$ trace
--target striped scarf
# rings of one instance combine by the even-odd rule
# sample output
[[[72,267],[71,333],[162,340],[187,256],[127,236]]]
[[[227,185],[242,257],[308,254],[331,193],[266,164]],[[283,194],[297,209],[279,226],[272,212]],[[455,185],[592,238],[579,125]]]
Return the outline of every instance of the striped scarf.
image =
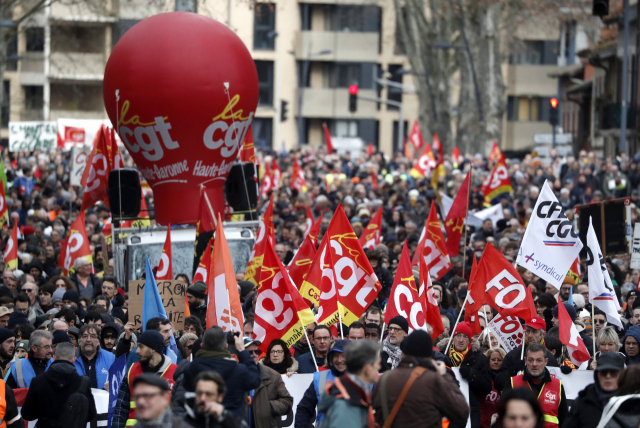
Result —
[[[451,362],[453,367],[460,367],[466,356],[472,348],[472,344],[470,343],[467,349],[461,352],[455,350],[454,344],[452,344],[449,350],[448,356]]]

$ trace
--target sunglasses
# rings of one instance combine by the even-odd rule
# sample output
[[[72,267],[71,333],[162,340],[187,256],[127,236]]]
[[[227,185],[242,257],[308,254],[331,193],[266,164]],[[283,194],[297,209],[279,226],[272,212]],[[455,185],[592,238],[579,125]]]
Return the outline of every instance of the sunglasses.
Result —
[[[254,355],[260,355],[261,353],[262,352],[258,349],[254,350],[251,350],[247,351]]]
[[[594,323],[597,324],[605,324],[606,322],[605,320],[601,320],[598,319],[594,320]]]

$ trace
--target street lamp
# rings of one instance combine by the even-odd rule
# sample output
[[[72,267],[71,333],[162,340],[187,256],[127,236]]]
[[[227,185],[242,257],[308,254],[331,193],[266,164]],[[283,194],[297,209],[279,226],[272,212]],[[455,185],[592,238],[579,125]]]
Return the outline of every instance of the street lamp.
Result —
[[[304,139],[304,118],[302,114],[304,91],[308,78],[310,62],[312,56],[332,54],[331,50],[327,49],[312,53],[312,42],[310,41],[306,59],[303,64],[301,80],[298,90],[298,114],[297,118],[298,132],[298,146],[300,146]]]

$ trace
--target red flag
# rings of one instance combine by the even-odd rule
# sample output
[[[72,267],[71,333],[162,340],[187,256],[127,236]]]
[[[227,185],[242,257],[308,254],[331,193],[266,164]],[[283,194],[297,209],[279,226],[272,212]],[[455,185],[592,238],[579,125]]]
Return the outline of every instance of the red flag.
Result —
[[[431,179],[432,188],[437,189],[438,187],[439,177],[444,176],[446,173],[443,162],[444,161],[443,148],[442,144],[439,140],[437,133],[434,133],[432,143],[436,166],[432,172]]]
[[[447,254],[445,244],[435,206],[432,200],[428,219],[425,228],[425,232],[422,240],[417,247],[420,252],[420,257],[424,258],[428,270],[438,279],[442,277],[451,270],[451,264]]]
[[[271,165],[273,182],[272,183],[272,189],[277,191],[280,187],[280,185],[282,177],[282,172],[278,164],[277,163],[275,156],[272,160],[272,164]]]
[[[203,186],[201,186],[200,191],[199,213],[196,231],[196,239],[199,234],[205,232],[210,231],[215,229],[215,220],[209,196],[208,197],[207,189]]]
[[[301,288],[301,295],[316,304],[321,301],[319,285],[327,278],[337,278],[332,291],[338,293],[338,299],[341,305],[341,314],[345,324],[349,325],[360,317],[377,296],[381,286],[354,232],[342,206],[339,205],[330,223]],[[335,272],[330,275],[326,272],[328,270]],[[327,315],[329,320],[333,315]]]
[[[75,219],[70,228],[66,239],[61,247],[59,259],[59,265],[62,269],[63,275],[67,276],[72,267],[76,259],[83,257],[91,263],[93,262],[89,242],[86,231],[85,224],[85,212],[81,211],[80,215]]]
[[[331,154],[333,153],[333,149],[332,140],[329,130],[326,124],[326,123],[323,122],[322,126],[324,131],[326,148],[327,148],[327,154]]]
[[[573,278],[576,284],[579,284],[581,281],[581,269],[579,257],[578,256],[571,266],[568,273],[567,272],[567,276]]]
[[[367,149],[367,155],[371,156],[374,152],[374,147],[372,143],[369,143]]]
[[[83,211],[92,206],[98,201],[102,201],[108,209],[109,208],[108,185],[108,177],[111,170],[122,168],[123,165],[113,130],[109,130],[106,126],[102,125],[94,140],[92,150],[88,157],[81,181],[81,185],[84,186],[84,190],[83,201],[81,209]]]
[[[155,276],[156,281],[163,280],[169,280],[173,279],[172,263],[171,240],[171,226],[169,223],[167,231],[167,234],[163,248],[157,272]]]
[[[310,230],[308,234],[312,240],[312,241],[315,247],[317,244],[320,230],[323,216],[323,212],[318,219],[313,225]]]
[[[493,143],[491,152],[488,158],[489,163],[490,162],[496,162],[502,159],[502,154],[498,145],[497,141],[494,140]]]
[[[459,164],[462,160],[462,157],[461,157],[459,148],[456,145],[452,151],[452,160],[455,164]]]
[[[5,190],[5,183],[0,179],[0,228],[8,227],[8,223],[9,219],[8,214],[8,209],[6,201]]]
[[[225,331],[242,332],[244,320],[238,289],[229,248],[224,233],[221,219],[218,216],[216,231],[211,260],[211,276],[208,281],[208,302],[206,320],[206,325],[207,329],[213,326],[219,326]]]
[[[566,346],[571,360],[574,364],[579,365],[591,358],[586,347],[576,327],[563,304],[558,295],[558,315],[559,339]]]
[[[490,244],[487,244],[478,266],[474,281],[485,289],[483,295],[486,303],[491,306],[504,316],[514,316],[529,321],[531,318],[531,312],[527,303],[527,292],[523,281],[519,274],[512,264],[506,260],[502,254]],[[469,302],[472,306],[471,298],[470,294]]]
[[[213,239],[211,239],[208,244],[201,258],[193,278],[192,283],[194,283],[197,281],[202,281],[207,283],[209,275],[208,275],[211,264],[211,256]]]
[[[381,237],[382,219],[382,207],[379,208],[359,238],[359,242],[363,249],[373,250],[380,242]]]
[[[413,150],[416,154],[424,145],[424,140],[417,120],[415,120],[411,130],[408,140],[413,147]]]
[[[480,189],[480,191],[485,197],[485,204],[490,204],[493,199],[505,193],[511,192],[512,188],[507,167],[503,160],[499,160],[494,166],[491,172]]]
[[[240,151],[240,158],[241,162],[246,162],[255,163],[256,160],[254,144],[252,129],[251,123],[248,130],[245,135],[245,139],[243,143],[242,149]]]
[[[273,195],[272,195],[266,210],[260,222],[258,232],[246,271],[244,280],[250,281],[257,285],[260,278],[260,271],[265,250],[266,240],[270,239],[275,246],[275,239],[273,223]]]
[[[435,167],[435,159],[430,145],[426,144],[423,149],[418,156],[416,160],[410,173],[411,176],[415,178],[427,178],[432,168]]]
[[[400,316],[406,319],[409,325],[409,332],[419,329],[427,330],[424,309],[425,309],[420,300],[419,293],[412,270],[410,258],[406,240],[405,239],[394,281],[386,308],[384,322],[388,325],[391,320],[396,316]]]
[[[316,321],[313,313],[304,302],[286,270],[275,253],[272,243],[267,241],[265,249],[264,260],[258,290],[258,294],[255,308],[254,337],[262,343],[260,347],[264,352],[275,338],[285,340],[287,348],[291,347],[305,334],[303,328]]]
[[[15,270],[18,266],[18,236],[17,221],[14,225],[3,254],[3,259],[5,263],[7,271]],[[59,258],[62,260],[62,253]]]
[[[427,324],[432,327],[431,337],[434,340],[445,331],[442,320],[438,303],[435,297],[432,281],[424,259],[420,257],[420,283],[419,292],[421,304],[422,304]]]
[[[477,273],[477,259],[474,253],[469,283],[467,303],[465,307],[465,322],[469,322],[472,328],[473,335],[476,335],[482,333],[482,328],[480,323],[478,314],[481,308],[485,305],[484,292],[483,286],[477,282],[475,280]]]
[[[305,181],[304,172],[300,166],[297,158],[294,158],[293,164],[293,168],[291,180],[291,188],[299,191],[297,192],[302,192],[307,190],[306,179]]]
[[[463,234],[464,222],[468,212],[469,185],[470,179],[470,170],[466,176],[461,186],[447,215],[445,222],[445,229],[447,233],[447,243],[446,241],[447,252],[450,257],[454,257],[458,255],[459,252],[461,239]]]
[[[264,174],[260,188],[261,190],[260,194],[262,198],[266,198],[271,190],[275,190],[274,183],[274,179],[272,174],[268,163],[265,163],[265,169]]]
[[[532,286],[528,286],[526,287],[527,295],[526,300],[526,304],[529,308],[530,316],[530,318],[534,318],[538,317],[535,302],[533,298],[531,287]]]
[[[314,225],[315,219],[312,212],[310,205],[306,205],[306,213],[305,230],[304,235],[305,239],[306,237],[309,233]]]
[[[300,289],[304,279],[308,273],[311,264],[315,257],[317,252],[314,240],[309,236],[307,236],[289,264],[288,270],[292,280],[297,289]]]
[[[378,185],[378,181],[376,175],[372,170],[371,173],[371,179],[372,185],[371,187],[373,191],[378,190],[379,186]]]

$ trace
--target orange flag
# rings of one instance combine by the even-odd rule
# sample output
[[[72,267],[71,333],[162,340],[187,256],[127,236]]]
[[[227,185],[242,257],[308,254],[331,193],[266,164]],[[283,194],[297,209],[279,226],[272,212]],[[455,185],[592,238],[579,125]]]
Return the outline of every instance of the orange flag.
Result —
[[[431,337],[434,340],[444,332],[444,328],[437,299],[435,297],[434,290],[431,278],[425,262],[424,258],[420,258],[420,280],[419,295],[421,304],[422,304],[427,324],[432,327]]]
[[[502,157],[502,154],[498,145],[497,141],[494,140],[493,143],[491,152],[488,158],[489,163],[490,162],[495,162],[499,161]]]
[[[418,246],[419,256],[424,258],[428,270],[438,279],[442,278],[451,268],[451,264],[447,254],[443,235],[441,229],[434,202],[432,201],[428,219],[423,236]]]
[[[109,208],[108,185],[108,177],[111,170],[116,169],[123,168],[122,159],[115,138],[115,133],[104,125],[102,125],[94,140],[92,150],[88,157],[81,181],[81,185],[84,186],[84,190],[83,201],[81,209],[83,211],[92,206],[97,202],[102,201],[108,209]]]
[[[313,313],[305,303],[297,290],[285,268],[275,253],[272,242],[266,241],[264,260],[261,273],[255,310],[254,331],[254,338],[263,343],[260,347],[264,352],[274,339],[281,339],[286,342],[288,348],[294,345],[305,333],[304,327],[316,321]]]
[[[382,217],[382,207],[379,208],[361,235],[359,241],[363,249],[373,250],[380,242],[381,237]]]
[[[452,156],[452,160],[456,166],[458,164],[462,161],[462,157],[461,157],[459,148],[456,145],[452,151],[451,158]]]
[[[62,269],[63,275],[67,276],[72,269],[76,259],[83,257],[91,263],[93,262],[90,246],[85,227],[85,212],[81,211],[80,215],[75,220],[72,224],[69,230],[68,236],[64,243],[61,247],[59,259],[59,265]]]
[[[321,298],[319,287],[326,277],[334,278],[332,292],[336,295],[339,302],[340,312],[345,325],[349,325],[360,317],[377,296],[381,286],[354,232],[342,206],[339,205],[330,223],[301,288],[301,295],[316,304],[320,303]],[[327,315],[327,321],[332,319],[333,315]],[[325,271],[331,270],[331,276]]]
[[[304,172],[300,166],[297,158],[294,158],[292,175],[291,180],[291,189],[295,189],[299,192],[306,192],[307,188],[306,181],[304,176]]]
[[[208,283],[208,303],[206,321],[206,325],[207,329],[213,326],[219,326],[225,331],[242,332],[244,320],[238,289],[229,248],[225,237],[221,219],[218,215],[216,231],[216,236],[212,252],[211,274]]]
[[[325,139],[325,143],[327,150],[327,154],[330,154],[329,155],[333,153],[333,148],[331,136],[328,128],[325,122],[322,123]]]
[[[5,249],[3,256],[4,261],[6,265],[6,270],[9,271],[17,269],[18,265],[18,236],[17,221],[13,228]]]
[[[323,214],[322,212],[320,216],[318,219],[313,225],[310,230],[308,234],[311,238],[313,242],[314,246],[317,246],[318,238],[320,230]]]
[[[273,245],[275,245],[275,239],[273,223],[273,195],[272,195],[264,215],[261,220],[256,239],[250,258],[245,275],[244,280],[252,282],[257,285],[260,278],[260,271],[264,254],[267,239],[271,240]]]
[[[447,233],[447,243],[446,241],[447,252],[450,257],[454,257],[458,255],[460,246],[461,239],[463,234],[464,222],[468,212],[468,205],[470,172],[468,172],[457,194],[445,220],[445,229]]]
[[[307,236],[289,264],[288,271],[293,282],[298,290],[301,286],[305,277],[308,273],[310,266],[315,257],[317,252],[315,243],[311,237]]]
[[[373,172],[375,171],[371,171],[371,187],[373,191],[378,190],[379,186],[378,185],[378,181],[375,173]]]
[[[167,233],[160,260],[157,271],[155,277],[156,281],[163,280],[169,280],[173,279],[172,263],[171,240],[171,224],[168,225]]]

